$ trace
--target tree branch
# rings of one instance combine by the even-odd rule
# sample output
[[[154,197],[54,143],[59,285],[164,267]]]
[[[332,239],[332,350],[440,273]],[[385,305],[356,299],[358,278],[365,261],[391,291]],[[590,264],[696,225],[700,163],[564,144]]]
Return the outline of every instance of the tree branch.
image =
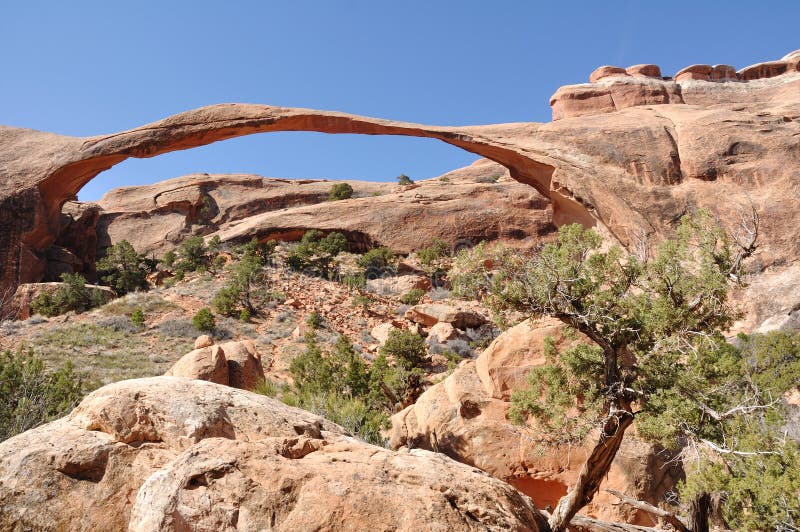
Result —
[[[691,532],[682,520],[672,513],[640,500],[635,499],[615,490],[605,489],[603,490],[615,496],[623,503],[645,512],[656,516],[663,519],[679,532]]]

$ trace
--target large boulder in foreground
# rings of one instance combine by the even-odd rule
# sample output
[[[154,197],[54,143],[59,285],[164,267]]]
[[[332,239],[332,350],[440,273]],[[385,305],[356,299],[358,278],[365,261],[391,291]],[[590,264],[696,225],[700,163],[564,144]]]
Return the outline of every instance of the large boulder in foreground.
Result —
[[[551,319],[534,322],[524,322],[504,332],[474,361],[465,361],[446,379],[425,391],[416,402],[392,417],[390,446],[395,449],[404,447],[436,450],[464,463],[475,466],[497,478],[507,481],[531,497],[539,508],[553,507],[574,483],[592,442],[582,446],[549,447],[529,429],[512,424],[508,418],[510,390],[522,386],[529,369],[546,361],[543,348],[545,337],[552,336],[560,348],[580,339],[565,337],[563,326]],[[609,473],[594,500],[582,513],[601,519],[649,526],[654,524],[649,516],[627,506],[616,504],[617,500],[602,489],[613,489],[655,504],[663,500],[666,491],[673,488],[681,472],[664,464],[653,447],[637,439],[631,430],[620,449]]]
[[[0,443],[0,529],[37,530],[293,530],[538,530],[533,502],[513,488],[473,468],[423,450],[394,452],[354,440],[340,427],[314,415],[260,395],[203,381],[174,377],[157,377],[119,382],[92,392],[70,415]]]

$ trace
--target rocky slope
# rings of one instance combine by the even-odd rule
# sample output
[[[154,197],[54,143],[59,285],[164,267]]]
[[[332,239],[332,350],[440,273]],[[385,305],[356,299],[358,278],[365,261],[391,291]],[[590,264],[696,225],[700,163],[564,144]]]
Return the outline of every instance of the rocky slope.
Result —
[[[261,239],[296,240],[308,229],[335,230],[347,234],[353,250],[363,250],[383,244],[402,254],[426,246],[438,237],[452,245],[458,241],[500,240],[526,246],[532,246],[553,229],[548,201],[532,188],[511,180],[505,168],[491,161],[480,160],[471,166],[406,187],[385,183],[349,181],[355,192],[352,199],[328,202],[328,193],[334,182],[323,180],[292,180],[268,179],[250,175],[194,175],[173,179],[149,186],[120,188],[107,193],[98,203],[100,210],[96,231],[100,249],[125,238],[140,251],[161,255],[189,234],[219,235],[223,241],[241,241],[256,237]]]
[[[58,237],[62,207],[90,178],[129,157],[147,157],[255,132],[302,130],[335,133],[391,134],[435,138],[478,154],[507,167],[512,178],[530,185],[551,202],[555,225],[575,221],[604,228],[609,236],[625,244],[635,244],[638,235],[649,235],[653,242],[669,231],[681,214],[696,207],[706,207],[735,229],[742,206],[753,206],[761,218],[759,252],[750,266],[753,272],[786,275],[797,283],[800,230],[793,221],[800,207],[798,187],[800,115],[800,74],[797,70],[798,52],[781,59],[740,70],[734,78],[730,69],[692,66],[671,80],[658,79],[654,68],[638,66],[629,72],[611,69],[588,85],[563,89],[552,101],[558,120],[548,123],[521,123],[471,127],[434,127],[327,112],[253,105],[227,104],[190,111],[129,131],[85,139],[73,138],[16,128],[0,127],[0,265],[3,288],[41,279],[46,271],[48,250]],[[780,307],[754,311],[750,321],[755,324],[800,305],[797,296],[790,296]],[[619,86],[627,93],[625,105],[607,105],[619,96],[592,96]],[[652,91],[680,92],[681,97],[650,97]],[[580,111],[571,111],[569,102],[577,102]]]
[[[536,510],[530,500],[506,484],[475,469],[426,451],[393,452],[346,437],[341,428],[315,416],[262,396],[211,383],[173,377],[159,377],[112,384],[89,395],[69,416],[0,443],[0,529],[71,530],[289,530],[537,530]]]

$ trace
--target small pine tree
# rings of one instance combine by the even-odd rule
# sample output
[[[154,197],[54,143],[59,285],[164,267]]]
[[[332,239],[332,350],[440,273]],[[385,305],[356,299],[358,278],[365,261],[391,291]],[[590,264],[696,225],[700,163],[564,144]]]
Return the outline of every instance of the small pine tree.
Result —
[[[197,312],[193,318],[192,322],[196,329],[205,332],[212,332],[217,324],[214,317],[209,308],[204,307]]]
[[[329,201],[335,201],[342,200],[351,198],[353,194],[353,189],[351,185],[345,182],[341,183],[337,183],[332,186],[329,192]]]
[[[410,185],[414,184],[414,182],[411,178],[404,174],[402,174],[397,177],[398,184],[404,186]]]

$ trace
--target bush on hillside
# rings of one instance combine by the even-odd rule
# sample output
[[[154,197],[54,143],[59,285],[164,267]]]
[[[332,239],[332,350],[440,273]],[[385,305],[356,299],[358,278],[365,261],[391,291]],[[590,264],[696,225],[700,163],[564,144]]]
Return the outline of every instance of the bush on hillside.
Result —
[[[54,293],[44,292],[36,296],[31,303],[31,309],[36,313],[51,317],[73,311],[80,313],[101,305],[106,301],[100,289],[86,287],[86,281],[82,275],[73,273],[66,273],[61,276],[62,284]]]
[[[86,383],[83,376],[77,373],[69,360],[56,371],[47,370],[42,361],[29,352],[20,351],[14,354],[9,351],[0,353],[0,441],[4,440],[44,423],[65,415],[81,400],[85,393]]]
[[[329,200],[334,201],[348,199],[352,197],[354,191],[351,185],[345,182],[335,184],[330,188],[329,195]]]

